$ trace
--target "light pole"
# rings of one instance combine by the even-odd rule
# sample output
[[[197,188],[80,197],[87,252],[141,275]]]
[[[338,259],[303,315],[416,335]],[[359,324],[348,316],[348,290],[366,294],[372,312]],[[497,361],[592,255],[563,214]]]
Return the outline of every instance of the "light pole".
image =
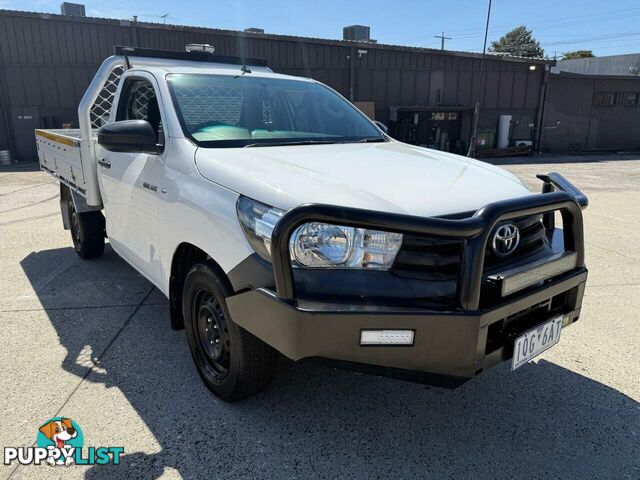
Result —
[[[491,12],[492,0],[489,0],[487,14],[483,48],[480,65],[480,87],[476,99],[473,122],[472,133],[467,156],[470,157],[475,158],[476,152],[477,132],[479,115],[480,113],[480,99],[484,94],[484,67],[489,24]]]

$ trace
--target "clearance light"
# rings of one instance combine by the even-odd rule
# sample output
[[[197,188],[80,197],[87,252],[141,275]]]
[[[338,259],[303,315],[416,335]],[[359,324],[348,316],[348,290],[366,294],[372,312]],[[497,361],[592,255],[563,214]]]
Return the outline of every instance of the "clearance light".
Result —
[[[362,330],[360,336],[360,345],[364,346],[369,345],[402,345],[409,346],[413,345],[415,332],[412,330]]]

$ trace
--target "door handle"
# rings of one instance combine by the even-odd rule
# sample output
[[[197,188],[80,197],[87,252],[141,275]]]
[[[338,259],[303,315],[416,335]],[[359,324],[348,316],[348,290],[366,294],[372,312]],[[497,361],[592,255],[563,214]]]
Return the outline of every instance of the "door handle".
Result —
[[[108,169],[111,168],[111,163],[110,161],[103,158],[102,158],[98,160],[98,164],[103,167]]]

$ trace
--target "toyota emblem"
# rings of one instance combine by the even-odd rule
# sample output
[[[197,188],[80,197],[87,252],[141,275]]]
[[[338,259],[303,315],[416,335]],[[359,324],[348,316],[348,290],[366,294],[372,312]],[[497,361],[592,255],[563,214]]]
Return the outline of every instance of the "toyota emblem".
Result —
[[[497,228],[493,236],[492,248],[495,254],[501,257],[507,256],[514,252],[519,243],[520,237],[520,233],[518,227],[512,223],[508,223],[502,225]]]

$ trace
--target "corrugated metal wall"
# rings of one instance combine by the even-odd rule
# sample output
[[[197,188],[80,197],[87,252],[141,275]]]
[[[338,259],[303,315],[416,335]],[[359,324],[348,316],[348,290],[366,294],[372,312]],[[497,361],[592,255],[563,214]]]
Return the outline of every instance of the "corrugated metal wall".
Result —
[[[225,55],[244,55],[266,59],[274,71],[315,78],[331,86],[348,98],[352,90],[354,101],[374,101],[377,120],[388,122],[390,106],[460,105],[473,106],[480,81],[480,61],[478,57],[373,45],[355,47],[341,42],[268,35],[253,36],[218,30],[145,24],[123,21],[68,17],[53,15],[0,11],[0,116],[7,124],[4,129],[0,119],[0,135],[6,131],[19,142],[32,127],[59,127],[64,123],[77,124],[76,107],[93,74],[102,60],[113,52],[113,45],[127,45],[176,50],[183,50],[186,43],[207,43],[215,45],[217,53]],[[519,122],[519,129],[535,121],[544,69],[543,64],[531,71],[528,63],[503,60],[490,60],[486,62],[487,78],[483,99],[484,109],[480,119],[480,127],[496,127],[499,113],[511,113]],[[33,145],[15,144],[14,149],[23,157],[33,154]],[[514,132],[515,137],[528,135],[527,127],[521,132]],[[0,137],[0,148],[10,139]],[[367,50],[366,54],[358,55],[358,48]]]
[[[574,76],[551,75],[545,103],[545,111],[543,125],[542,149],[546,152],[573,152],[593,150],[615,150],[640,151],[640,78],[632,77],[621,79],[586,76],[581,78]],[[598,104],[597,95],[603,93],[615,95],[613,104],[609,105]]]

